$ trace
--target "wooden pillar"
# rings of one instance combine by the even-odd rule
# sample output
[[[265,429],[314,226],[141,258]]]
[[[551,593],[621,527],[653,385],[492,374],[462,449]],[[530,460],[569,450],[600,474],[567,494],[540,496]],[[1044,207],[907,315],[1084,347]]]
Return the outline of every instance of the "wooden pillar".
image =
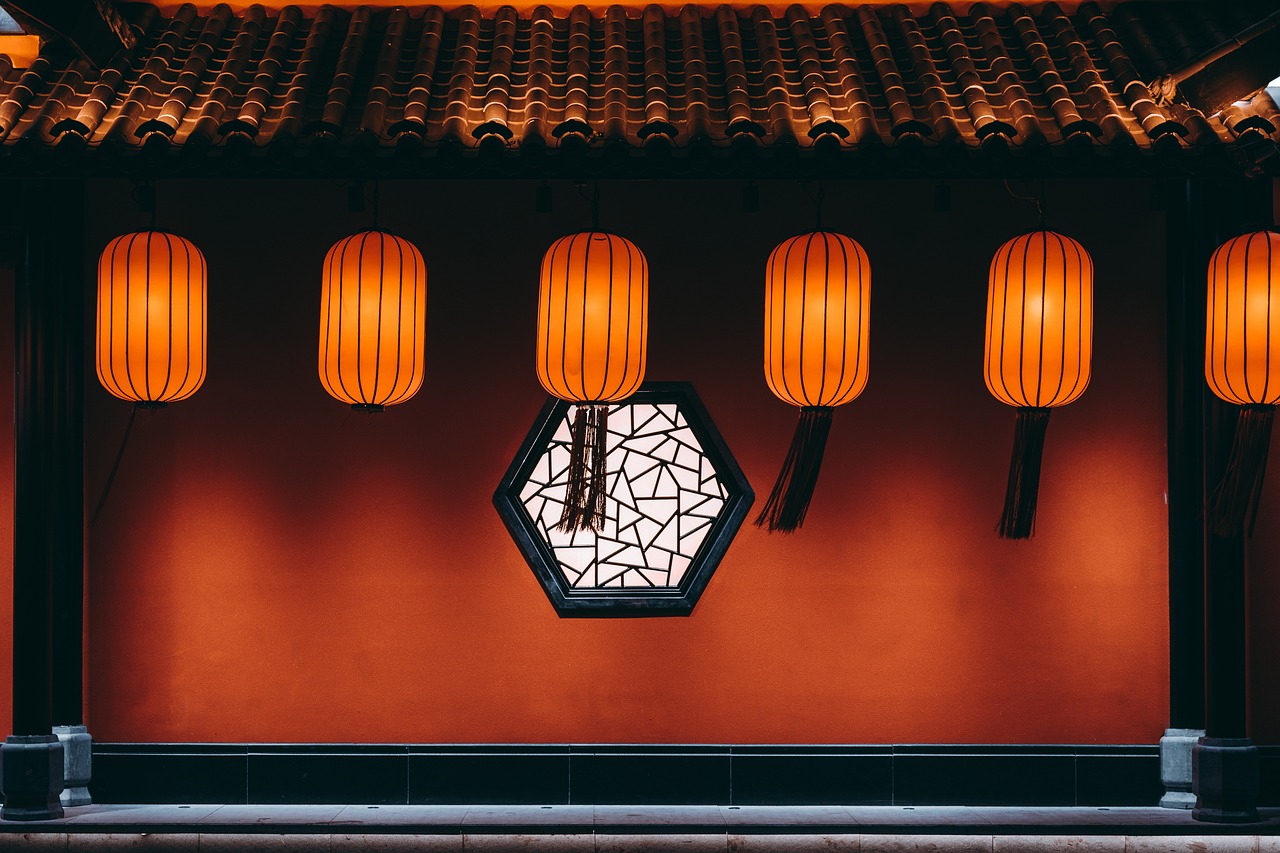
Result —
[[[84,278],[83,184],[78,181],[32,181],[21,189],[20,239],[15,274],[15,454],[13,732],[0,747],[0,781],[4,792],[3,818],[14,820],[36,820],[60,817],[64,772],[64,746],[53,733],[56,680],[59,704],[67,702],[65,677],[55,679],[55,640],[56,613],[66,604],[61,582],[73,583],[79,598],[83,559],[82,437],[78,447],[75,436],[82,435],[82,394],[74,377],[82,369]],[[80,657],[77,650],[72,663],[79,684]]]
[[[1204,531],[1202,522],[1204,489],[1203,412],[1206,397],[1203,370],[1205,308],[1204,274],[1198,271],[1213,249],[1204,235],[1207,213],[1206,188],[1196,181],[1177,179],[1165,184],[1167,307],[1168,418],[1169,653],[1170,721],[1160,744],[1162,782],[1165,789],[1160,805],[1170,808],[1192,808],[1192,749],[1204,734],[1205,704],[1204,602]]]
[[[59,401],[52,440],[56,449],[48,475],[54,482],[53,508],[57,533],[51,557],[54,580],[52,643],[52,728],[64,747],[64,789],[60,799],[64,806],[89,804],[92,741],[85,725],[83,704],[84,588],[86,557],[84,454],[85,318],[86,272],[84,249],[85,210],[84,185],[82,181],[64,181],[55,196],[59,213],[56,221],[60,230],[58,270],[50,272],[50,282],[58,282],[60,297],[58,311],[60,332],[49,353],[54,365],[50,373],[51,392]]]
[[[1192,815],[1199,820],[1214,822],[1249,822],[1257,820],[1258,752],[1248,734],[1248,683],[1247,582],[1244,536],[1226,538],[1215,535],[1204,525],[1205,733],[1193,752],[1193,789],[1197,801]],[[1206,185],[1197,244],[1197,262],[1188,273],[1189,280],[1198,273],[1204,281],[1209,255],[1219,243],[1246,231],[1268,226],[1271,214],[1270,181],[1239,179]],[[1212,396],[1203,385],[1204,507],[1223,475],[1233,439],[1237,410]]]

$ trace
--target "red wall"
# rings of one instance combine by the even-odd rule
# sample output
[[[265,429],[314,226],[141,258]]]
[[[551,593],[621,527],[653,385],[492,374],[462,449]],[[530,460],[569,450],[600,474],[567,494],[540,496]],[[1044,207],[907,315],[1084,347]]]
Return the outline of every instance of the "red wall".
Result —
[[[193,239],[207,255],[210,273],[209,379],[193,399],[139,419],[108,505],[90,534],[88,722],[98,741],[642,742],[1155,742],[1168,720],[1162,221],[1144,183],[1050,183],[1050,223],[1092,250],[1097,268],[1094,380],[1082,399],[1052,416],[1035,540],[1013,544],[995,537],[1015,417],[984,389],[981,364],[987,264],[999,243],[1035,224],[1034,206],[1011,199],[998,182],[955,183],[952,213],[934,213],[930,182],[829,184],[824,224],[860,240],[873,262],[871,380],[863,397],[839,411],[807,525],[791,537],[744,527],[689,619],[558,619],[494,512],[489,499],[544,399],[532,367],[537,265],[552,239],[587,223],[586,207],[569,184],[555,184],[555,213],[535,215],[532,182],[383,183],[382,224],[421,247],[429,266],[427,383],[415,399],[380,416],[358,416],[323,393],[315,373],[320,263],[328,245],[369,221],[345,212],[346,186],[336,182],[160,183],[160,226]],[[761,184],[762,213],[743,214],[739,183],[603,184],[602,225],[635,240],[651,261],[650,378],[692,380],[762,501],[784,455],[797,412],[769,394],[760,372],[764,261],[773,244],[812,225],[812,208],[797,183]],[[130,411],[89,378],[87,495],[96,502]],[[125,183],[101,183],[90,190],[90,254],[120,231],[144,226]]]

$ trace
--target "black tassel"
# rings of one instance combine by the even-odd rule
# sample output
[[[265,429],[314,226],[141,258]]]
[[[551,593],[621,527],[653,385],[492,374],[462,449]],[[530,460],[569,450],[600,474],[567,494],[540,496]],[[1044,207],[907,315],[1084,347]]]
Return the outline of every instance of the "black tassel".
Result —
[[[793,532],[803,524],[817,481],[831,424],[833,408],[828,407],[803,407],[790,447],[776,482],[763,509],[755,521],[756,526],[766,526],[770,532]]]
[[[1241,408],[1228,463],[1222,480],[1213,492],[1210,503],[1210,525],[1213,533],[1221,537],[1237,537],[1246,530],[1250,537],[1253,533],[1267,462],[1274,411],[1274,406],[1246,406]]]
[[[1044,443],[1051,412],[1050,408],[1018,408],[1014,441],[1002,514],[997,529],[999,536],[1005,539],[1029,539],[1033,534]]]
[[[607,435],[608,404],[582,404],[577,407],[573,427],[573,436],[568,475],[568,485],[565,504],[557,529],[563,532],[601,530],[605,522]]]

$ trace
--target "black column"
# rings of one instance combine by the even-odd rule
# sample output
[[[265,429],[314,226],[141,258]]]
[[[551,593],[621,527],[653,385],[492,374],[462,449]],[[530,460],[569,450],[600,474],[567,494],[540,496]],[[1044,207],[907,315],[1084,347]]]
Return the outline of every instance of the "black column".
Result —
[[[1170,729],[1203,731],[1205,722],[1204,589],[1204,532],[1203,525],[1204,467],[1202,422],[1205,392],[1204,367],[1205,279],[1202,271],[1213,248],[1203,236],[1206,202],[1204,189],[1194,181],[1178,179],[1167,186],[1166,210],[1168,394],[1168,473],[1170,656]]]
[[[1247,579],[1243,536],[1224,538],[1213,533],[1201,518],[1204,539],[1205,655],[1205,735],[1193,752],[1193,789],[1197,797],[1194,818],[1212,822],[1250,822],[1258,819],[1256,807],[1259,786],[1257,749],[1248,735],[1248,682]],[[1205,187],[1214,193],[1201,208],[1205,212],[1198,231],[1213,247],[1238,234],[1268,226],[1271,213],[1270,181],[1239,179]],[[1203,392],[1204,474],[1203,506],[1208,507],[1210,495],[1223,476],[1234,435],[1237,408],[1223,403],[1209,392],[1206,385]],[[1204,277],[1210,253],[1203,253],[1203,261],[1189,271],[1189,280],[1198,272]]]
[[[59,282],[58,326],[61,332],[50,348],[52,394],[60,401],[52,440],[57,448],[48,475],[55,485],[56,536],[52,554],[54,581],[52,649],[52,710],[53,730],[64,747],[64,789],[60,798],[64,806],[90,804],[88,786],[91,775],[92,740],[83,721],[83,649],[85,553],[84,452],[85,315],[86,288],[93,285],[92,276],[86,276],[84,245],[85,193],[83,181],[65,181],[56,195],[60,233],[57,271],[50,270],[50,280]],[[73,234],[80,239],[65,239]]]
[[[70,422],[81,417],[79,396],[67,387],[67,377],[76,370],[65,362],[83,345],[83,185],[78,182],[42,181],[22,187],[21,249],[15,272],[16,361],[15,370],[15,461],[13,733],[0,748],[0,778],[4,794],[3,818],[34,821],[63,815],[59,797],[63,787],[64,748],[52,731],[54,712],[55,583],[83,566],[83,509],[72,511],[71,480],[83,447],[72,447]]]

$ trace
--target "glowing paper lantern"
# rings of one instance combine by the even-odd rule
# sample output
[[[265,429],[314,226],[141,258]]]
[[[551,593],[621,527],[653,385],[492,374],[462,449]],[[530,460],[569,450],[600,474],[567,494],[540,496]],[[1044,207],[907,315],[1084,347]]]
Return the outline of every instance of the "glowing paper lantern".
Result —
[[[1093,311],[1093,262],[1079,242],[1052,231],[1037,230],[1010,240],[1000,247],[991,263],[987,309],[984,381],[991,393],[1002,402],[1017,408],[1017,423],[1003,512],[997,529],[1001,538],[1026,539],[1033,534],[1043,447],[1051,410],[1076,400],[1088,385],[1091,369]]]
[[[536,351],[536,372],[543,387],[554,396],[577,403],[566,500],[559,526],[562,530],[599,530],[604,520],[608,403],[630,397],[644,380],[647,345],[648,266],[644,254],[625,238],[595,230],[566,236],[554,242],[544,256],[541,272]]]
[[[412,243],[383,231],[371,230],[355,234],[336,243],[327,253],[323,267],[318,367],[320,380],[328,394],[362,412],[380,412],[387,406],[405,402],[417,392],[423,383],[426,288],[426,272],[423,256]]]
[[[868,379],[869,298],[871,273],[868,257],[860,245],[844,235],[817,230],[782,242],[770,255],[766,269],[764,348],[766,381],[774,394],[784,401],[801,408],[800,419],[783,467],[756,524],[772,531],[792,532],[803,523],[817,480],[835,406],[852,401],[864,390]]]
[[[1222,536],[1238,536],[1246,527],[1252,534],[1266,467],[1275,404],[1280,401],[1280,233],[1259,230],[1229,240],[1216,250],[1209,263],[1207,296],[1205,377],[1212,392],[1224,401],[1240,406],[1235,437],[1224,478],[1212,494],[1209,516],[1214,532]]]
[[[206,344],[207,268],[203,255],[188,239],[157,231],[144,231],[121,235],[108,243],[99,260],[96,330],[96,372],[104,388],[115,396],[150,408],[190,397],[203,383],[206,373]]]

